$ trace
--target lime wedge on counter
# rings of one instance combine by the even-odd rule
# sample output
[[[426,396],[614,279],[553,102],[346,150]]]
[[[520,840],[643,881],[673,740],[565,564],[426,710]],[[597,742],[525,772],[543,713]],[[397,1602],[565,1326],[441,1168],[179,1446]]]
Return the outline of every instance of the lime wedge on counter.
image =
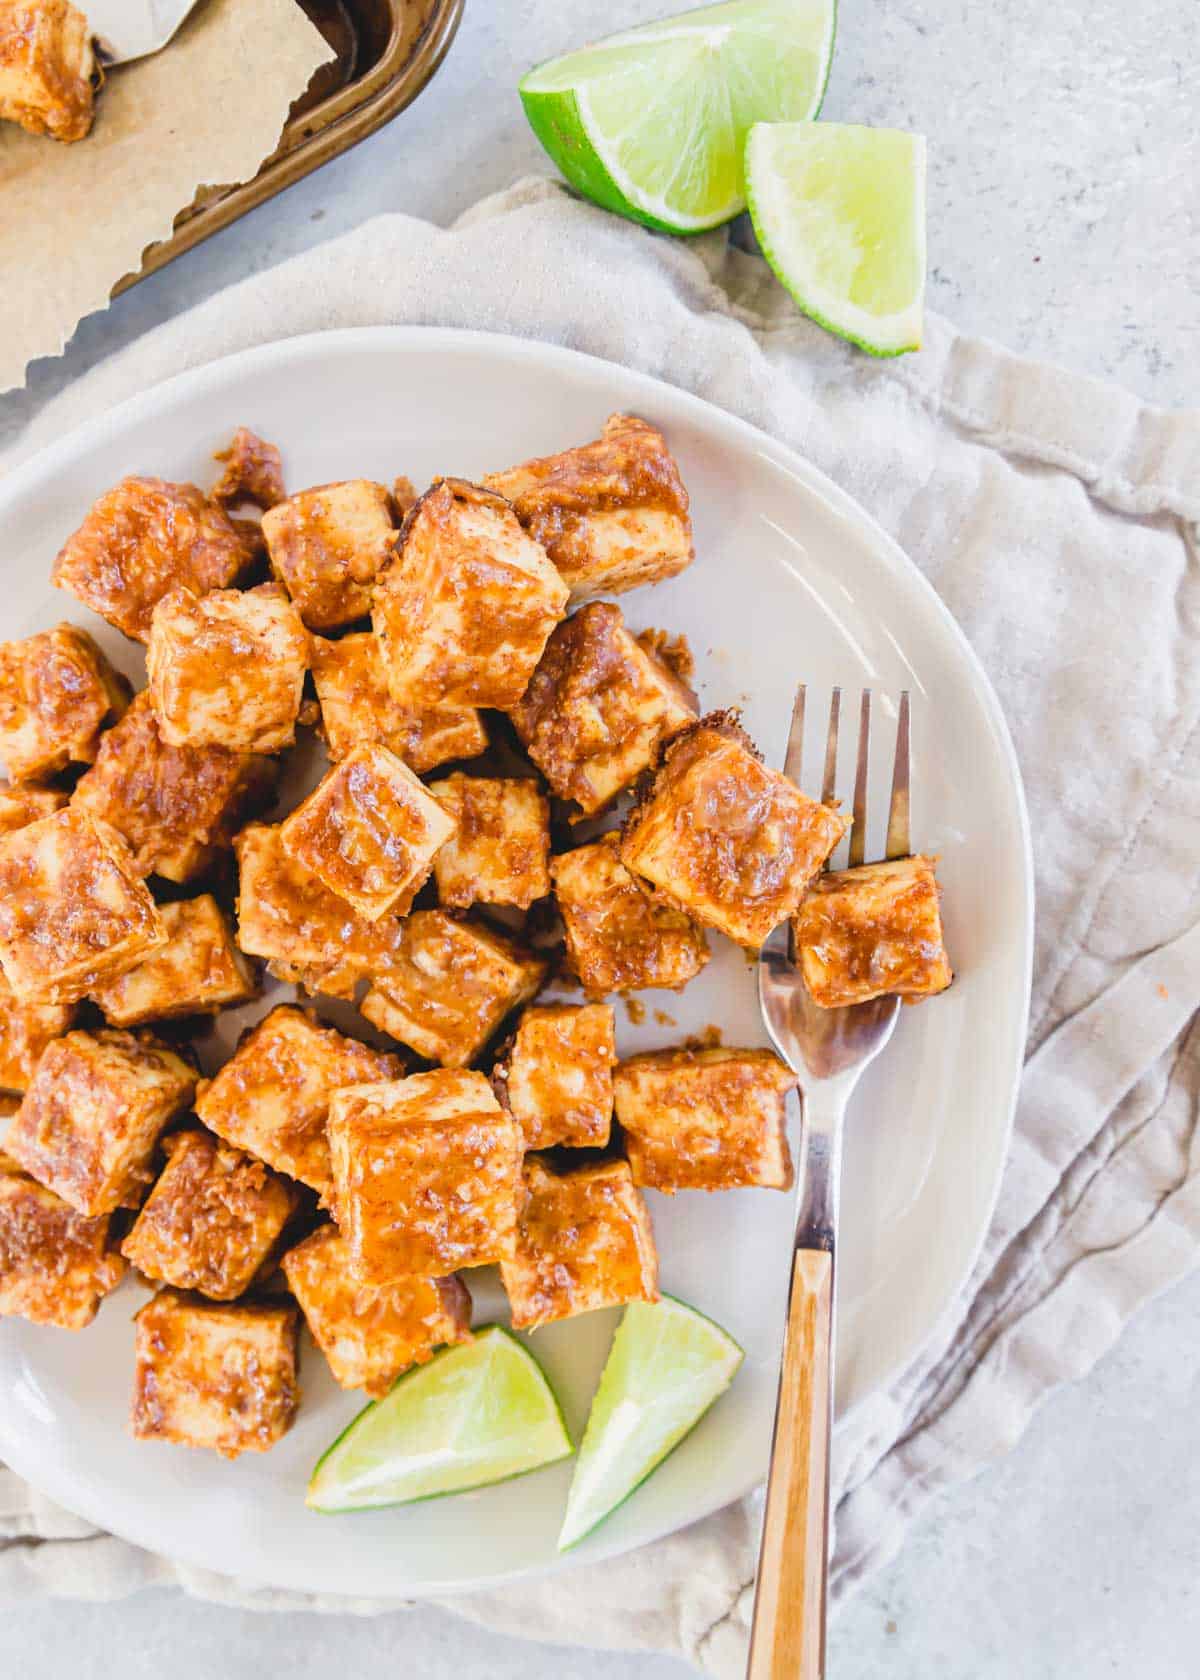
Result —
[[[557,1401],[538,1362],[507,1331],[493,1325],[477,1333],[471,1341],[446,1348],[401,1377],[386,1397],[365,1407],[319,1461],[309,1482],[306,1504],[323,1512],[344,1512],[412,1501],[476,1488],[532,1471],[569,1455],[573,1448]]]
[[[542,65],[525,75],[519,90],[529,122],[556,165],[577,189],[608,209],[671,232],[692,233],[718,225],[746,208],[742,170],[744,141],[752,124],[761,121],[803,121],[814,117],[821,104],[833,49],[837,0],[730,0],[623,32]]]
[[[617,1507],[652,1473],[730,1384],[743,1358],[742,1350],[718,1325],[679,1301],[666,1296],[656,1304],[633,1303],[625,1309],[593,1401],[568,1497],[567,1509],[558,1544],[562,1551],[578,1542]]]
[[[925,142],[921,136],[901,131],[844,125],[788,123],[753,126],[746,147],[746,179],[750,213],[764,256],[803,312],[830,330],[876,355],[890,356],[921,347],[925,277]]]

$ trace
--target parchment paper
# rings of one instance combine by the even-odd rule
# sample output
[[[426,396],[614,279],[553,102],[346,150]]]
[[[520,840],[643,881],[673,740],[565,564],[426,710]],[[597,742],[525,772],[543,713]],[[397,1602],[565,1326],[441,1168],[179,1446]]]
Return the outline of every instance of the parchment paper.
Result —
[[[27,134],[13,123],[0,123],[0,392],[21,386],[29,361],[61,352],[83,316],[106,305],[112,285],[139,265],[146,246],[171,233],[174,217],[201,185],[235,183],[251,177],[278,139],[292,100],[302,92],[315,69],[333,54],[295,0],[203,0],[168,47],[156,56],[111,71],[100,94],[92,133],[70,146]]]

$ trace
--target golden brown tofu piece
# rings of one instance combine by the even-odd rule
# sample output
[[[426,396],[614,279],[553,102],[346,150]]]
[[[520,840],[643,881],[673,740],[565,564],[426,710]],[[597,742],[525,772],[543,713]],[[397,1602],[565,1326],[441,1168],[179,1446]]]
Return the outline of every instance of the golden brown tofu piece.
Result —
[[[369,921],[405,913],[432,869],[436,852],[454,832],[454,821],[401,759],[381,746],[370,744],[357,748],[328,771],[314,791],[286,818],[280,829],[280,841],[286,855],[346,901],[356,913]]]
[[[230,751],[220,746],[172,746],[163,738],[147,690],[136,695],[122,720],[102,736],[95,762],[79,780],[71,804],[109,823],[128,841],[139,875],[154,874],[184,884],[206,872],[231,845],[234,833],[248,815],[267,801],[275,782],[276,762],[266,755]]]
[[[76,1030],[50,1044],[40,1058],[32,1080],[5,1139],[5,1148],[30,1174],[86,1216],[97,1216],[123,1206],[137,1206],[152,1175],[148,1166],[163,1128],[190,1102],[196,1086],[195,1072],[178,1055],[149,1037],[102,1028],[94,1032]]]
[[[68,1031],[75,1013],[74,1005],[23,1003],[14,996],[7,982],[0,978],[0,1089],[21,1092],[26,1090],[42,1053],[48,1044]]]
[[[182,586],[199,595],[235,584],[254,558],[254,543],[226,513],[191,484],[175,484],[153,478],[129,477],[100,498],[54,560],[52,584],[69,592],[134,640],[147,641],[155,605],[172,589]]]
[[[66,805],[69,795],[61,790],[29,784],[12,785],[0,782],[0,836],[13,832],[40,818],[51,815]]]
[[[524,1165],[526,1196],[513,1256],[501,1261],[501,1277],[510,1302],[512,1328],[525,1330],[590,1311],[634,1301],[658,1301],[656,1249],[648,1210],[624,1160],[610,1160],[559,1175],[533,1156]]]
[[[17,1162],[0,1149],[0,1316],[21,1316],[34,1323],[72,1330],[84,1329],[94,1318],[101,1299],[116,1287],[125,1273],[125,1263],[110,1246],[110,1216],[84,1217],[63,1200],[22,1171]]]
[[[228,448],[216,453],[214,458],[222,467],[222,472],[209,493],[209,500],[225,509],[251,502],[265,513],[286,497],[280,452],[277,447],[264,441],[246,427],[238,427]]]
[[[513,1118],[501,1108],[486,1078],[480,1073],[440,1069],[388,1083],[354,1086],[333,1094],[328,1124],[337,1225],[348,1241],[353,1270],[361,1281],[385,1285],[403,1275],[446,1277],[459,1269],[494,1262],[512,1254],[516,1230],[521,1160],[520,1136]]]
[[[309,637],[281,586],[265,584],[249,590],[214,590],[201,597],[181,587],[166,594],[154,610],[147,650],[147,668],[151,701],[163,739],[173,746],[219,746],[236,753],[270,753],[292,745],[309,655]]]
[[[636,640],[625,627],[619,609],[610,603],[593,603],[583,608],[555,629],[523,698],[511,711],[513,723],[529,754],[559,797],[576,801],[585,815],[600,811],[655,763],[664,744],[697,720],[694,695],[655,654]]]
[[[165,904],[159,910],[168,938],[168,944],[97,989],[91,996],[112,1026],[127,1027],[169,1018],[216,1013],[223,1008],[252,1001],[260,992],[257,971],[237,947],[231,923],[211,894],[196,899]]]
[[[363,1389],[372,1397],[383,1397],[401,1373],[414,1364],[426,1362],[438,1347],[469,1341],[472,1304],[468,1289],[459,1277],[395,1276],[385,1283],[372,1285],[355,1280],[349,1243],[333,1225],[325,1225],[284,1256],[282,1267],[315,1342],[324,1354],[336,1381],[345,1389]]]
[[[235,1458],[244,1451],[266,1452],[290,1429],[298,1407],[298,1309],[289,1302],[222,1304],[167,1288],[158,1293],[136,1314],[135,1379],[130,1428],[134,1437],[214,1450],[223,1458]]]
[[[388,918],[372,924],[353,911],[350,905],[286,855],[279,841],[280,828],[251,823],[234,839],[240,870],[237,941],[243,952],[266,959],[271,972],[278,978],[338,997],[352,998],[359,979],[376,972],[386,960],[399,935],[400,923]]]
[[[15,122],[33,134],[71,143],[86,138],[93,123],[94,81],[97,69],[90,30],[85,14],[66,0],[0,0],[0,119]]]
[[[621,839],[620,858],[629,872],[653,884],[667,899],[745,947],[758,948],[776,925],[795,910],[807,886],[850,825],[838,810],[805,797],[784,775],[764,765],[743,732],[720,713],[678,737],[671,745],[648,793],[629,818]]]
[[[321,709],[322,728],[330,758],[338,761],[363,743],[376,743],[389,749],[420,775],[452,760],[472,758],[488,748],[487,734],[478,709],[447,706],[414,709],[394,702],[388,689],[376,637],[370,632],[348,634],[335,642],[313,637],[312,671]]]
[[[542,548],[524,533],[510,505],[500,497],[460,480],[442,480],[416,502],[405,519],[394,556],[379,574],[374,594],[373,627],[378,637],[389,689],[397,702],[415,706],[455,705],[507,708],[518,702],[543,652],[547,638],[565,610],[568,590]]]
[[[264,515],[263,528],[273,572],[287,590],[308,629],[319,631],[340,629],[370,614],[373,581],[389,558],[396,538],[388,492],[382,485],[366,480],[352,480],[306,489],[279,503]]]
[[[372,1023],[425,1058],[452,1068],[463,1068],[479,1054],[509,1014],[535,995],[546,975],[548,965],[525,946],[482,923],[455,918],[439,910],[417,911],[398,924],[400,938],[386,965],[374,974],[372,987],[361,1004],[362,1013]]]
[[[483,483],[511,501],[523,526],[543,546],[576,600],[600,593],[617,593],[674,576],[688,566],[694,557],[688,497],[662,432],[632,415],[615,414],[606,422],[599,440],[486,477]]]
[[[810,995],[820,1007],[838,1007],[893,993],[914,1001],[946,989],[953,977],[943,939],[938,885],[932,858],[920,855],[818,875],[793,918],[794,945]]]
[[[551,892],[548,864],[550,842],[548,801],[534,780],[514,778],[487,778],[455,773],[431,785],[429,791],[456,824],[456,829],[434,857],[434,873],[440,902],[447,907],[466,909],[477,902],[525,908]]]
[[[241,1039],[233,1056],[211,1080],[200,1084],[195,1105],[197,1115],[215,1134],[317,1191],[328,1202],[331,1188],[326,1122],[332,1092],[342,1087],[399,1078],[405,1071],[400,1057],[375,1050],[320,1023],[307,1012],[288,1004],[276,1007]]]
[[[615,1077],[615,1105],[635,1183],[669,1193],[690,1189],[711,1191],[754,1186],[776,1189],[790,1189],[793,1175],[786,1130],[786,1094],[798,1084],[795,1074],[770,1051],[718,1048],[669,1050],[636,1056],[618,1064]]]
[[[587,993],[625,992],[647,988],[682,989],[711,959],[703,928],[685,912],[647,896],[619,861],[617,836],[612,834],[550,860],[556,900],[564,923],[568,963]]]
[[[123,839],[110,825],[69,807],[0,838],[0,966],[14,994],[23,1002],[73,1002],[166,942],[166,929]]]
[[[609,1005],[595,1003],[582,1006],[533,1006],[524,1011],[505,1065],[497,1071],[504,1101],[521,1126],[526,1150],[543,1149],[558,1145],[573,1147],[603,1147],[608,1143],[613,1109],[613,1069],[616,1064],[614,1013]]]
[[[126,709],[131,689],[86,632],[65,623],[24,640],[0,643],[0,755],[13,779],[39,779],[56,775],[73,763],[90,763],[95,759],[102,731]]]
[[[164,1140],[166,1163],[121,1247],[122,1254],[144,1277],[223,1302],[242,1296],[276,1250],[286,1225],[298,1208],[299,1191],[259,1162],[197,1129],[178,1132]]]

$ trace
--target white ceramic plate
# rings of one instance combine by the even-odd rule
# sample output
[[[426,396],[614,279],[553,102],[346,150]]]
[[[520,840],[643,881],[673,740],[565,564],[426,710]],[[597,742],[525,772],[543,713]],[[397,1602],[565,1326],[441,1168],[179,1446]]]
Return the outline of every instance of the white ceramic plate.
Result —
[[[213,453],[240,423],[281,444],[290,485],[405,473],[420,486],[441,471],[470,477],[592,437],[614,409],[636,411],[665,429],[691,494],[698,560],[681,578],[622,598],[629,623],[688,634],[707,706],[737,705],[770,762],[781,762],[793,684],[914,693],[915,844],[940,854],[947,936],[959,979],[944,998],[904,1012],[894,1043],[863,1080],[850,1117],[843,1193],[838,1398],[843,1412],[897,1374],[913,1357],[968,1272],[989,1219],[1008,1141],[1027,1013],[1032,907],[1028,838],[1019,775],[997,701],[960,632],[910,562],[849,498],[789,450],[705,403],[637,374],[556,348],[466,332],[382,328],[291,339],[190,372],[97,419],[0,483],[5,570],[0,632],[14,638],[68,617],[88,626],[131,675],[140,672],[137,650],[46,582],[54,554],[96,496],[129,471],[210,483]],[[132,1442],[125,1430],[138,1285],[128,1281],[81,1336],[7,1320],[0,1328],[0,1456],[51,1496],[96,1523],[173,1558],[283,1588],[394,1596],[487,1585],[560,1565],[554,1546],[571,1464],[478,1493],[376,1513],[331,1518],[306,1511],[302,1493],[312,1464],[361,1403],[336,1389],[311,1344],[303,1352],[303,1404],[297,1426],[273,1452],[228,1463],[180,1447]],[[665,1287],[724,1324],[747,1351],[734,1387],[652,1479],[566,1562],[597,1560],[676,1529],[747,1491],[765,1471],[793,1210],[791,1196],[754,1191],[651,1198]],[[746,959],[727,945],[683,995],[647,993],[641,1026],[618,1008],[621,1053],[669,1044],[716,1022],[727,1044],[765,1043]],[[608,1312],[549,1327],[532,1339],[578,1433],[616,1321]],[[503,1314],[503,1298],[491,1272],[472,1274],[479,1323]],[[877,828],[885,811],[886,739],[874,792]],[[814,766],[821,719],[810,716]]]

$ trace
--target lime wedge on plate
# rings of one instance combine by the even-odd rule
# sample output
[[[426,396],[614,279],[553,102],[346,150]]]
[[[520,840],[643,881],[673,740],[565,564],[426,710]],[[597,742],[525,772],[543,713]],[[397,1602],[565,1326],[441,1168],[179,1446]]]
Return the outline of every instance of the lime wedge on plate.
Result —
[[[921,347],[925,276],[925,142],[921,136],[901,131],[829,124],[757,124],[749,133],[745,163],[750,214],[764,255],[801,310],[827,328],[876,355],[890,356]]]
[[[835,29],[836,0],[730,0],[620,33],[535,68],[520,83],[520,93],[530,125],[560,170],[577,189],[608,209],[671,232],[692,233],[724,223],[745,208],[742,162],[746,134],[755,121],[806,121],[818,112],[828,75]]]
[[[319,1511],[342,1512],[407,1502],[480,1487],[532,1471],[569,1455],[573,1449],[556,1399],[536,1359],[504,1329],[494,1325],[478,1332],[471,1341],[442,1350],[428,1362],[404,1374],[386,1397],[367,1406],[322,1456],[310,1480],[306,1503]]]
[[[567,1509],[558,1544],[561,1551],[574,1545],[625,1500],[671,1452],[730,1384],[743,1358],[742,1350],[718,1325],[679,1301],[666,1296],[656,1304],[635,1303],[626,1307],[593,1401],[568,1497]]]

